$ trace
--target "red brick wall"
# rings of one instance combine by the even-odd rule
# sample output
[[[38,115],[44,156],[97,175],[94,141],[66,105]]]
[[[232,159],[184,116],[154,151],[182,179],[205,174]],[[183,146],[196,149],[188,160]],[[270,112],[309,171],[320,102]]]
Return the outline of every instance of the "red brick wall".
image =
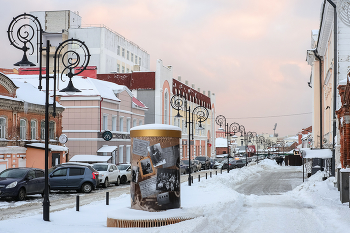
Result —
[[[147,89],[154,90],[155,88],[155,72],[135,72],[131,73],[127,73],[107,74],[97,74],[97,79],[112,82],[120,85],[124,85],[128,87],[131,90]]]

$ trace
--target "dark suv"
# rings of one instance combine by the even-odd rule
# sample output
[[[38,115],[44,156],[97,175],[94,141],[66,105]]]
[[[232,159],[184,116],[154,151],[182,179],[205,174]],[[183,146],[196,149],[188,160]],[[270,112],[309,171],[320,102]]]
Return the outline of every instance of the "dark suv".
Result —
[[[209,157],[205,156],[199,156],[194,159],[197,160],[201,163],[201,168],[204,169],[209,169],[210,167],[210,161]]]
[[[43,194],[45,186],[44,172],[42,169],[32,168],[10,168],[5,170],[0,173],[0,197],[13,197],[22,202],[26,197],[27,194]]]
[[[59,164],[49,169],[49,185],[51,190],[76,190],[79,192],[89,193],[99,185],[99,177],[98,179],[99,174],[93,167],[89,165]]]

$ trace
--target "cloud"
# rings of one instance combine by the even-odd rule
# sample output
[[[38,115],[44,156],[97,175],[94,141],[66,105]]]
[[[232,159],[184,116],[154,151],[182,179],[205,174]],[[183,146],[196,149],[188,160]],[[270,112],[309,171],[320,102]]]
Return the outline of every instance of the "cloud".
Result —
[[[61,1],[55,0],[49,1],[37,0],[29,2],[15,1],[4,1],[0,10],[3,22],[0,26],[0,42],[4,56],[0,57],[0,66],[9,68],[22,57],[18,51],[10,46],[5,32],[12,17],[24,12],[46,10],[61,10],[63,6],[72,11],[79,11],[83,24],[103,24],[137,44],[149,52],[151,59],[151,70],[155,70],[156,59],[162,59],[164,64],[173,66],[175,79],[178,75],[205,91],[209,90],[216,95],[216,113],[224,115],[231,121],[237,121],[252,131],[272,133],[273,124],[278,123],[277,131],[280,135],[295,134],[303,128],[311,125],[311,114],[293,115],[298,113],[312,112],[312,90],[306,85],[310,75],[310,69],[305,60],[306,50],[310,48],[311,30],[319,28],[319,12],[322,0],[274,0],[270,1],[250,0],[243,1],[233,0],[167,0],[163,1],[155,0],[144,1],[138,0],[107,0],[95,1],[89,0]],[[263,116],[276,116],[279,115],[292,115],[283,117],[252,118]]]

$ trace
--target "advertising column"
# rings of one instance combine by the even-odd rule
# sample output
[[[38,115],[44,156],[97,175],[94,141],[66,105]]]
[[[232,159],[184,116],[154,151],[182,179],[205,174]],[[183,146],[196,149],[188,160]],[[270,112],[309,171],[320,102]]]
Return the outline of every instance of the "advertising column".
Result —
[[[130,185],[131,203],[131,209],[150,211],[151,212],[177,208],[181,207],[180,194],[180,149],[179,147],[181,135],[181,130],[179,127],[162,124],[149,124],[131,128],[130,133],[132,148],[131,156],[132,178]]]

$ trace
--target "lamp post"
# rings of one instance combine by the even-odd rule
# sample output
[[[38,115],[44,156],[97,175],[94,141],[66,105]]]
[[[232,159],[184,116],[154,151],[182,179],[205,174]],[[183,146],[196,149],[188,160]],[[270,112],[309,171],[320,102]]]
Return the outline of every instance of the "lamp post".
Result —
[[[16,48],[23,51],[23,56],[21,61],[14,64],[16,66],[26,67],[29,66],[35,66],[35,64],[29,61],[27,57],[27,53],[29,50],[31,55],[36,51],[40,69],[39,74],[39,84],[38,89],[41,90],[43,86],[41,86],[43,77],[42,70],[42,61],[43,51],[46,55],[46,64],[45,81],[46,87],[45,91],[46,95],[45,102],[45,184],[43,206],[43,221],[50,221],[49,214],[50,205],[49,196],[48,173],[49,137],[49,92],[50,88],[49,83],[50,77],[54,82],[53,109],[52,114],[54,118],[56,115],[56,82],[57,76],[61,76],[61,80],[64,81],[62,77],[64,73],[69,79],[68,86],[59,92],[66,92],[70,94],[81,91],[74,87],[71,79],[85,70],[90,60],[90,54],[88,48],[82,41],[75,39],[68,39],[59,44],[53,57],[54,59],[54,63],[53,76],[50,76],[49,71],[50,47],[50,41],[46,40],[46,47],[44,51],[42,46],[43,30],[40,21],[33,15],[24,13],[12,19],[7,32],[10,43]],[[74,68],[81,67],[79,72],[74,73]],[[36,36],[35,47],[32,41]],[[80,57],[79,53],[81,50],[84,56]],[[63,69],[60,75],[60,65]]]
[[[204,130],[202,123],[206,121],[209,115],[209,112],[206,107],[200,106],[195,107],[191,112],[191,106],[189,106],[186,99],[183,100],[183,97],[180,95],[174,95],[171,99],[171,105],[173,109],[177,110],[177,115],[174,117],[184,117],[180,114],[180,110],[184,111],[185,113],[185,124],[187,129],[188,127],[188,148],[189,166],[189,170],[188,185],[191,186],[191,149],[190,145],[191,140],[194,140],[194,134],[193,136],[194,126],[196,124],[198,124],[197,129],[200,130]]]
[[[258,154],[259,144],[265,144],[265,139],[263,135],[259,135],[261,136],[257,136],[257,163],[258,165],[259,157],[258,159]]]
[[[232,132],[234,135],[239,132],[240,125],[237,123],[235,123],[235,122],[230,125],[226,122],[226,118],[222,115],[220,115],[216,117],[216,124],[220,126],[219,130],[223,130],[224,132],[224,134],[227,138],[227,147],[228,151],[227,160],[227,171],[229,174],[229,154],[230,156],[229,149],[229,135],[230,137]],[[224,128],[221,127],[224,126]]]
[[[244,138],[246,145],[246,167],[248,163],[247,158],[248,150],[248,146],[249,142],[253,142],[251,141],[255,139],[253,138],[256,138],[256,134],[257,136],[256,132],[250,132],[250,131],[246,133],[245,132],[244,128],[242,129],[243,131],[241,132],[244,132]]]

